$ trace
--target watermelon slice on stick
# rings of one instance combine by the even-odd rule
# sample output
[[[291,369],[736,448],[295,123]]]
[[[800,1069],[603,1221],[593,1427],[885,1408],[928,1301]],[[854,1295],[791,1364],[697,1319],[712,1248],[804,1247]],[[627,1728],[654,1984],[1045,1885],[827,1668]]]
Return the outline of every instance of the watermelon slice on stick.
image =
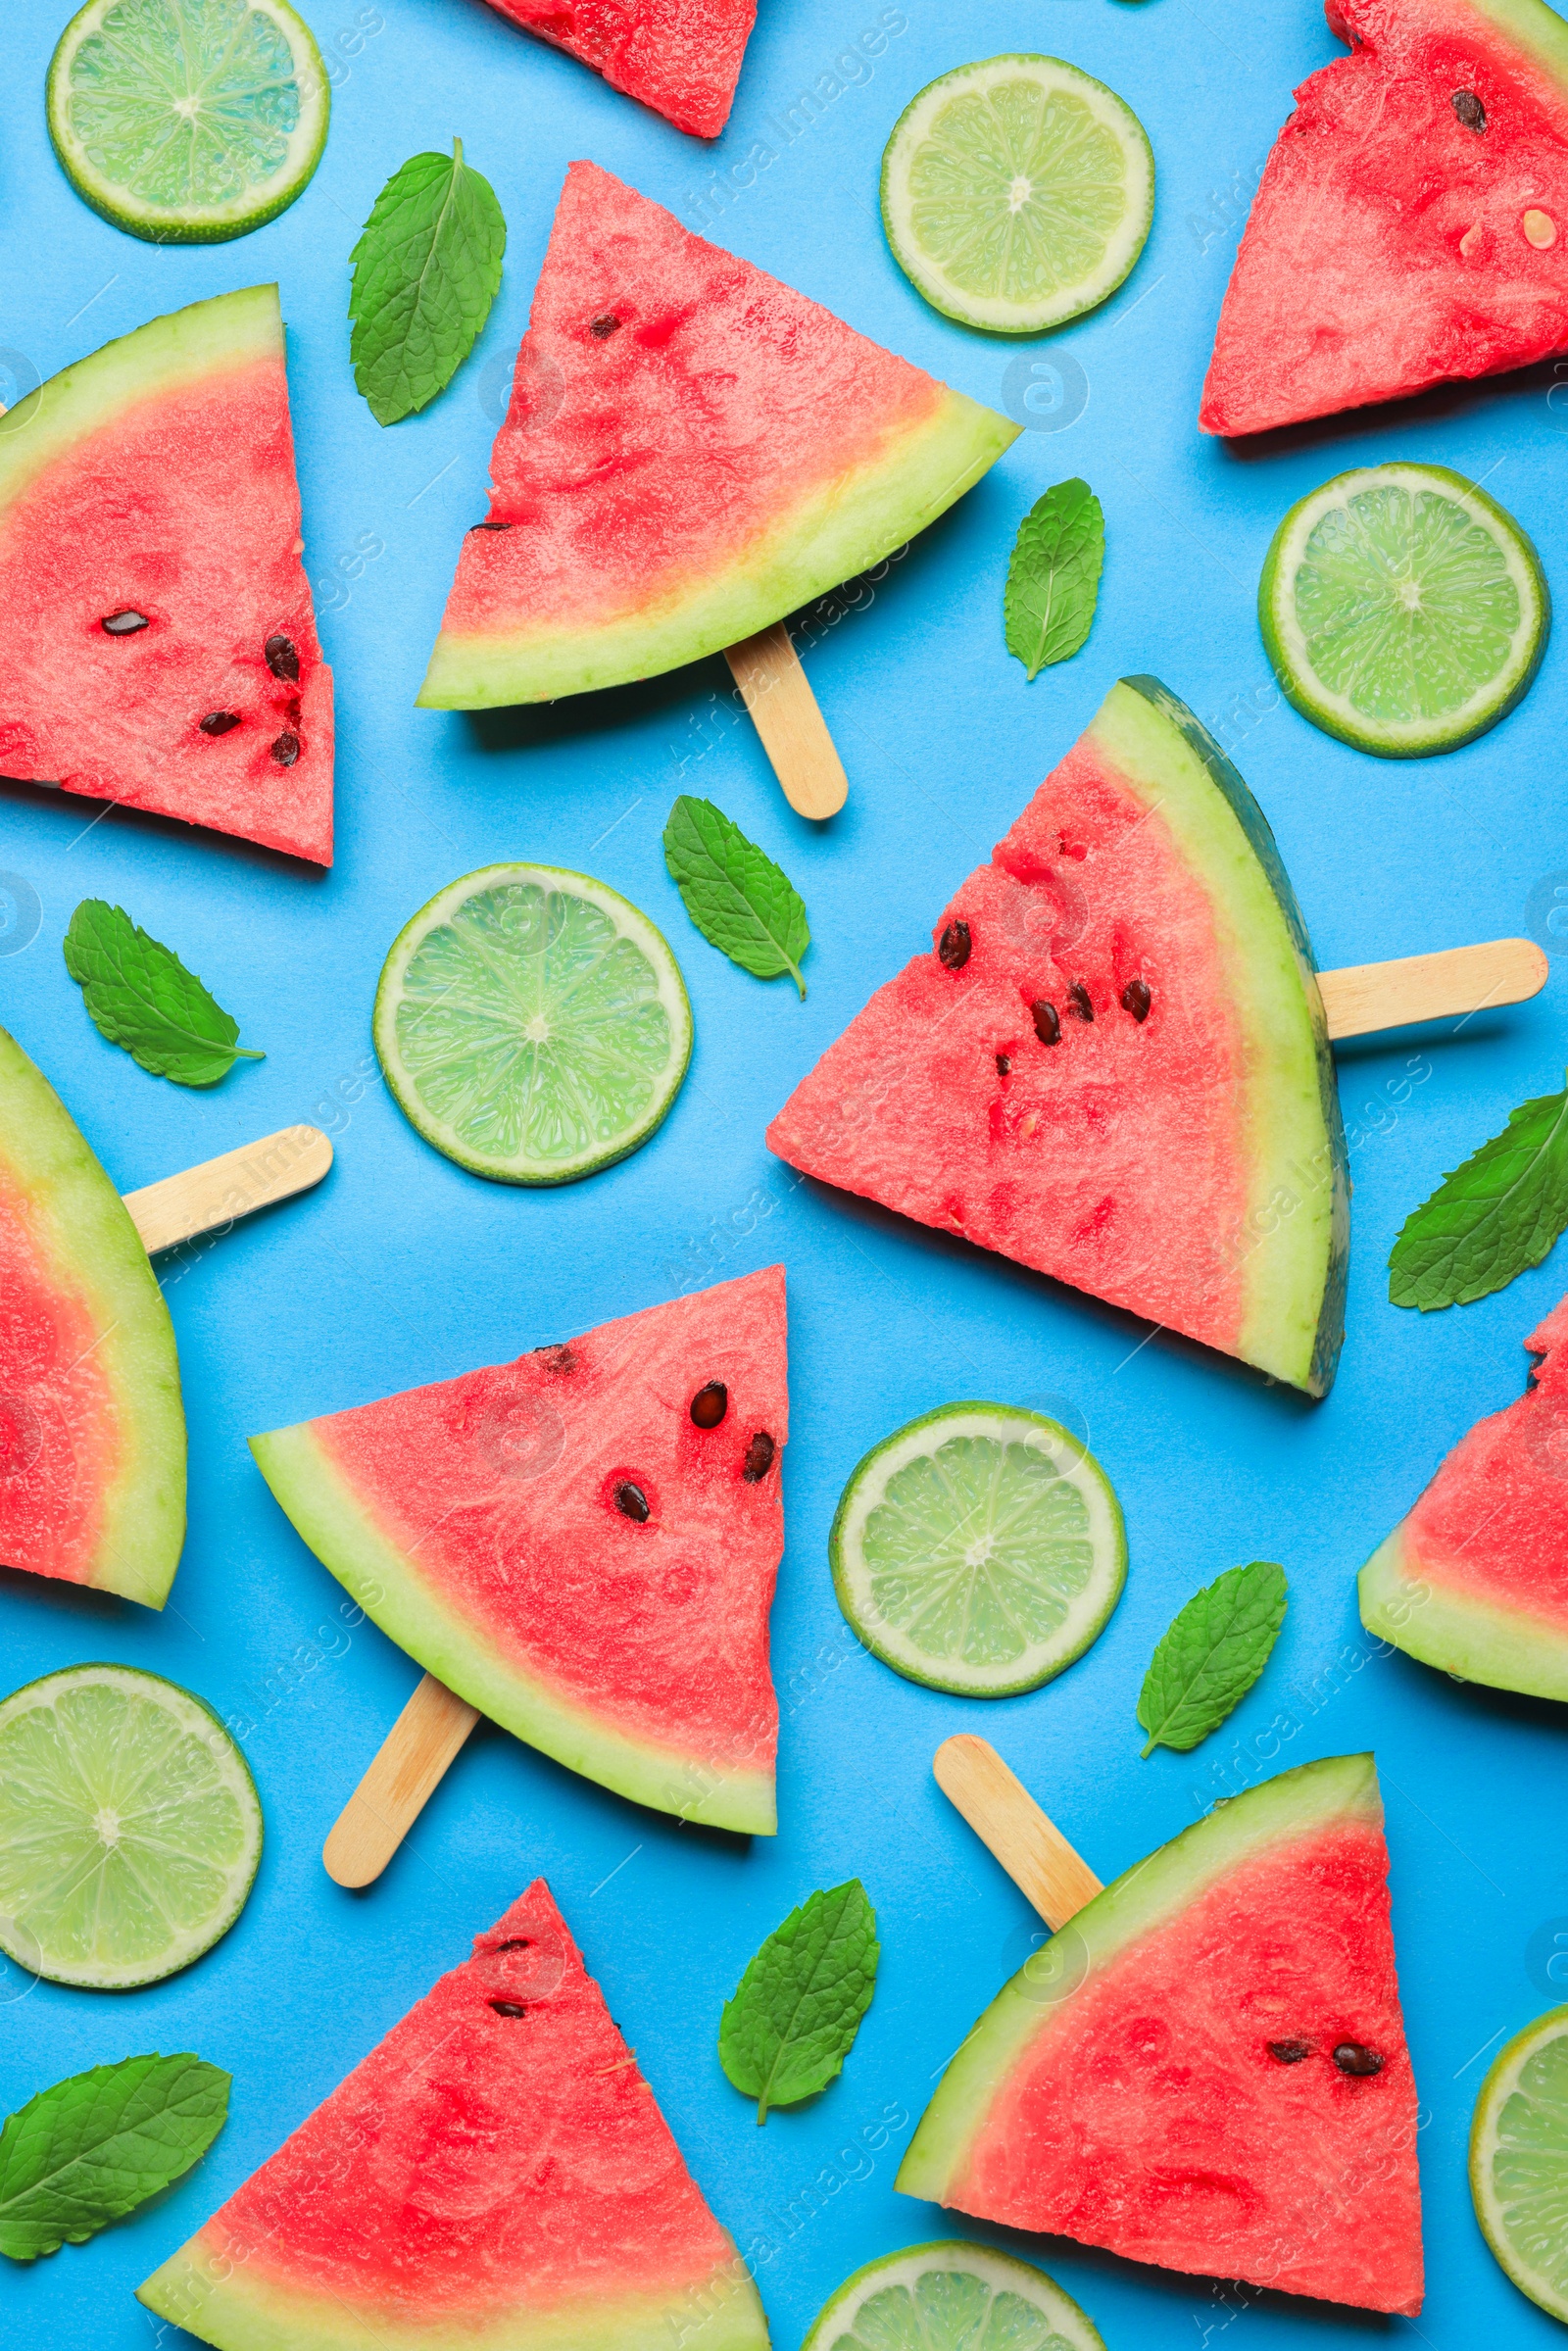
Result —
[[[492,5],[516,24],[585,62],[614,87],[662,115],[678,128],[703,138],[717,138],[727,121],[756,14],[756,0],[492,0]]]
[[[896,2183],[901,2190],[1007,2227],[1066,2235],[1142,2262],[1373,2310],[1414,2316],[1423,2300],[1416,2094],[1397,1993],[1381,1800],[1371,1755],[1331,1758],[1287,1772],[1229,1800],[1103,1889],[985,1741],[961,1736],[938,1751],[937,1777],[1009,1872],[1019,1851],[1044,1853],[1047,1866],[1015,1874],[1054,1934],[992,2003],[951,2064],[912,2139]]]
[[[707,2351],[767,2351],[767,2331],[756,2288],[729,2236],[712,2216],[542,1879],[383,2039],[199,2232],[136,2290],[146,2308],[222,2351],[632,2351],[692,2338]]]
[[[0,597],[7,613],[7,657],[0,682],[0,773],[201,824],[326,866],[332,856],[332,681],[318,641],[306,575],[277,287],[268,284],[209,300],[152,321],[68,368],[0,416]]]

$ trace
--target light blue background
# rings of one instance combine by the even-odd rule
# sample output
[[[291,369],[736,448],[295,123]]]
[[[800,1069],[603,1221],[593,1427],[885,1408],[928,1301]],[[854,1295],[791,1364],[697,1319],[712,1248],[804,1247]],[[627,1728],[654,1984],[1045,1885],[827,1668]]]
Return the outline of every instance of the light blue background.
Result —
[[[1562,1715],[1370,1654],[1355,1613],[1353,1574],[1469,1423],[1521,1392],[1525,1340],[1568,1280],[1564,1255],[1481,1305],[1425,1320],[1388,1306],[1383,1266],[1402,1216],[1520,1101],[1563,1083],[1563,963],[1533,1005],[1346,1051],[1340,1063],[1356,1190],[1348,1347],[1336,1392],[1318,1407],[983,1254],[791,1179],[760,1138],[795,1081],[906,955],[1125,670],[1155,671],[1225,738],[1274,824],[1325,967],[1520,931],[1536,885],[1568,875],[1560,752],[1568,700],[1560,639],[1519,713],[1450,759],[1386,765],[1324,739],[1276,699],[1252,616],[1258,567],[1285,506],[1333,472],[1383,456],[1437,460],[1488,480],[1568,586],[1567,441],[1548,367],[1233,452],[1197,433],[1198,393],[1245,206],[1295,81],[1340,52],[1313,2],[906,0],[906,29],[788,146],[768,125],[878,16],[881,0],[763,0],[730,129],[711,153],[470,0],[376,0],[383,30],[357,35],[355,0],[308,0],[338,79],[325,162],[297,207],[245,242],[159,251],[104,224],[73,196],[46,143],[41,89],[64,0],[12,0],[0,114],[0,340],[44,375],[167,308],[275,275],[282,287],[310,568],[339,693],[338,861],[327,876],[236,843],[24,787],[0,786],[0,862],[38,894],[40,932],[0,963],[0,1016],[49,1073],[123,1189],[302,1118],[332,1126],[338,1164],[319,1191],[200,1251],[171,1285],[193,1441],[189,1543],[166,1614],[0,1573],[3,1687],[87,1657],[153,1667],[244,1718],[269,1828],[259,1884],[237,1930],[188,1974],[125,1998],[0,1984],[0,2111],[67,2073],[136,2050],[192,2048],[233,2070],[232,2119],[200,2172],[131,2223],[26,2270],[0,2263],[0,2336],[44,2351],[133,2351],[151,2327],[129,2290],[254,2169],[538,1871],[547,1875],[711,2203],[740,2240],[777,2243],[760,2278],[777,2344],[792,2351],[828,2291],[860,2261],[947,2226],[892,2189],[906,2122],[874,2159],[844,2154],[886,2115],[914,2117],[975,2014],[1030,1946],[1032,1914],[932,1784],[932,1750],[958,1726],[987,1732],[1104,1877],[1279,1760],[1375,1746],[1385,1782],[1402,1988],[1420,2090],[1431,2297],[1420,2323],[1381,2322],[1271,2296],[1246,2311],[1224,2289],[1058,2243],[1035,2247],[1121,2351],[1180,2351],[1238,2324],[1237,2342],[1559,2340],[1492,2264],[1470,2216],[1464,2133],[1490,2050],[1547,2003],[1551,1934],[1568,1928]],[[1148,124],[1159,169],[1155,229],[1128,285],[1059,339],[1088,378],[1088,408],[1066,430],[1034,430],[808,657],[853,784],[844,815],[815,831],[788,812],[717,661],[643,688],[482,722],[411,708],[464,529],[482,513],[487,449],[565,162],[588,155],[690,219],[706,179],[769,139],[776,153],[726,210],[723,240],[906,356],[992,404],[1019,348],[951,326],[918,300],[886,254],[875,210],[879,151],[902,106],[935,73],[978,55],[1044,46],[1110,81]],[[293,1536],[251,1465],[244,1435],[471,1367],[778,1258],[789,1268],[794,1419],[774,1652],[783,1711],[779,1839],[743,1846],[638,1811],[487,1728],[474,1738],[381,1885],[356,1899],[324,1878],[320,1840],[418,1674],[369,1624],[343,1639],[338,1588]],[[511,856],[591,869],[649,910],[676,947],[697,1010],[693,1070],[666,1126],[630,1162],[564,1192],[526,1193],[471,1180],[421,1144],[367,1070],[375,974],[406,915],[456,874]],[[1124,1500],[1133,1559],[1125,1599],[1101,1644],[1054,1687],[987,1708],[915,1690],[857,1650],[833,1604],[824,1542],[840,1485],[866,1446],[909,1415],[962,1395],[1043,1402],[1079,1419]],[[458,133],[500,194],[512,234],[503,290],[476,357],[430,412],[383,432],[356,394],[347,363],[347,257],[376,189],[402,160]],[[858,1872],[877,1904],[885,1950],[876,2000],[842,2079],[815,2104],[757,2125],[714,2058],[718,2010],[758,1941],[805,1892]],[[201,972],[267,1056],[204,1095],[149,1079],[90,1027],[59,954],[72,908],[88,894],[117,900]],[[1286,1562],[1293,1607],[1265,1681],[1196,1755],[1140,1761],[1132,1706],[1155,1638],[1200,1581],[1259,1554]],[[734,970],[689,927],[658,846],[677,790],[711,796],[787,865],[812,915],[808,1002]],[[1002,644],[1001,588],[1015,522],[1049,483],[1077,471],[1103,499],[1109,542],[1100,615],[1086,651],[1029,686]],[[1428,1074],[1393,1101],[1412,1054]]]

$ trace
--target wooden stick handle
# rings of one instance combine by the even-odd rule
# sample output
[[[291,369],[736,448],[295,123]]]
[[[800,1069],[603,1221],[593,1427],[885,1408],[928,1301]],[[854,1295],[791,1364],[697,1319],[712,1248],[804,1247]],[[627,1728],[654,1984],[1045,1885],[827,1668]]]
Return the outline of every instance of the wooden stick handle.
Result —
[[[310,1125],[288,1128],[124,1196],[124,1202],[150,1256],[318,1184],[332,1164],[333,1151],[327,1136]]]
[[[415,1690],[324,1843],[322,1858],[328,1875],[340,1886],[358,1888],[372,1883],[384,1870],[479,1718],[477,1711],[427,1673]]]
[[[1344,1039],[1427,1020],[1474,1013],[1491,1006],[1527,1001],[1541,991],[1548,974],[1547,956],[1532,939],[1512,938],[1384,962],[1348,967],[1318,975],[1331,1039]]]
[[[786,623],[782,621],[730,649],[725,656],[788,802],[801,814],[819,821],[834,815],[845,804],[848,788],[846,773],[797,654]]]
[[[1057,1931],[1102,1889],[1101,1883],[987,1740],[971,1734],[950,1737],[936,1752],[933,1769],[939,1785],[1053,1931]]]

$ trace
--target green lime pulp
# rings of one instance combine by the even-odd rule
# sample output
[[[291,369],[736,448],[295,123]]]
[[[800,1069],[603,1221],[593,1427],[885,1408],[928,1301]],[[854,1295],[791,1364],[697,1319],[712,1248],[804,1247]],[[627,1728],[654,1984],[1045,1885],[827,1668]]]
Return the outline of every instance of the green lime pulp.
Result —
[[[1097,269],[1126,208],[1125,161],[1121,145],[1076,94],[1019,79],[953,99],[937,116],[928,138],[910,166],[911,221],[921,246],[954,283],[966,291],[1034,306],[1078,283]]]
[[[1523,2290],[1555,2316],[1568,2319],[1568,2010],[1557,2010],[1520,2037],[1526,2049],[1521,2062],[1519,2040],[1500,2053],[1478,2101],[1478,2129],[1487,2141],[1476,2150],[1472,2182],[1485,2230],[1505,2267]]]
[[[979,2278],[962,2272],[936,2269],[916,2277],[911,2284],[887,2285],[861,2303],[849,2331],[831,2337],[825,2351],[1075,2351],[1045,2314],[1011,2291],[993,2293]]]

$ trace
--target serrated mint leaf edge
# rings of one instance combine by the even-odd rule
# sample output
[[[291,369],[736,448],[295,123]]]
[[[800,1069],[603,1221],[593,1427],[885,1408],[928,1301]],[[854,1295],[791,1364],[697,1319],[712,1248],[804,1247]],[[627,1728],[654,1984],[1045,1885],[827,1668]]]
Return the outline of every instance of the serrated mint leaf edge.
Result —
[[[1030,683],[1042,668],[1071,658],[1088,639],[1097,611],[1104,549],[1103,512],[1097,495],[1083,478],[1075,476],[1047,490],[1020,522],[1009,563],[1004,601],[1004,636],[1008,652],[1024,665]],[[1032,611],[1025,598],[1044,589],[1049,595],[1044,617]],[[1067,618],[1057,616],[1058,591]]]
[[[0,2253],[18,2262],[45,2258],[66,2242],[83,2243],[183,2177],[207,2153],[225,2122],[231,2076],[191,2052],[155,2052],[89,2069],[43,2088],[5,2121],[0,2132]],[[85,2121],[89,2108],[117,2084],[122,2091],[114,2125],[97,2143],[78,2141],[74,2152],[8,2197],[4,2192],[5,2174],[28,2135],[28,2125],[48,2131]],[[118,2168],[119,2186],[108,2187],[101,2153],[121,2139],[146,2136],[150,2129],[196,2101],[208,2111],[180,2118],[185,2141],[149,2169]],[[161,2071],[166,2077],[167,2093],[127,2127],[125,2117]],[[88,2192],[62,2190],[58,2183],[74,2173],[82,2174]],[[35,2201],[43,2204],[41,2216],[30,2216],[24,2208]],[[58,2198],[65,2209],[49,2210],[50,2196]]]
[[[69,974],[82,990],[84,1006],[98,1031],[151,1073],[195,1088],[219,1083],[238,1058],[262,1059],[265,1053],[237,1046],[238,1025],[175,953],[133,922],[124,909],[102,900],[85,900],[75,907],[61,946]],[[182,1004],[174,1014],[152,993],[154,975],[163,974]],[[191,1010],[209,1015],[217,1032],[209,1035],[187,1025]],[[133,956],[140,970],[127,968],[126,955]],[[199,1062],[203,1075],[189,1072],[192,1061]],[[94,968],[93,956],[109,968]]]
[[[1226,1572],[1185,1601],[1157,1644],[1145,1675],[1135,1716],[1149,1737],[1141,1755],[1146,1759],[1160,1743],[1186,1753],[1222,1725],[1259,1679],[1276,1644],[1288,1605],[1288,1580],[1277,1562],[1255,1561]],[[1194,1665],[1173,1703],[1152,1723],[1150,1718],[1163,1695],[1163,1676],[1177,1672],[1183,1643],[1204,1636],[1218,1598],[1228,1601],[1228,1621]],[[1245,1631],[1256,1646],[1255,1660],[1245,1656],[1200,1710],[1206,1682],[1215,1683],[1214,1661],[1223,1647]],[[1250,1623],[1238,1627],[1238,1616],[1253,1592],[1257,1595]],[[1190,1738],[1185,1715],[1200,1726]],[[1201,1618],[1204,1634],[1196,1631]]]
[[[719,2061],[733,2087],[759,2100],[759,2125],[764,2124],[769,2106],[790,2106],[820,2092],[842,2070],[872,1999],[880,1956],[875,1912],[858,1878],[809,1894],[760,1945],[720,2017]],[[811,2031],[824,2038],[824,2048],[808,2060],[805,2079],[792,2083],[786,2069],[791,2056],[801,2066],[801,2050],[808,2036],[792,2031],[804,2005],[819,1988],[817,1977],[836,1950],[840,1953],[837,1981],[858,1973],[864,1980],[842,1999],[839,2014]],[[836,1901],[837,1908],[811,1975],[796,1989],[789,2025],[781,2031],[771,2008],[770,1967],[784,1964],[809,1922]],[[777,2041],[765,2064],[752,2042]]]
[[[1532,1098],[1512,1111],[1504,1129],[1476,1148],[1406,1219],[1395,1241],[1389,1262],[1391,1303],[1429,1312],[1471,1302],[1494,1294],[1544,1259],[1568,1224],[1568,1093]],[[1492,1195],[1476,1180],[1478,1173],[1528,1148],[1529,1156],[1518,1175]],[[1528,1230],[1517,1240],[1504,1223],[1518,1195],[1532,1185],[1540,1189],[1539,1204],[1519,1220]],[[1454,1262],[1467,1250],[1482,1262],[1491,1254],[1491,1270],[1454,1281]],[[1564,1155],[1559,1196],[1553,1203],[1549,1183],[1549,1162],[1555,1151]],[[1523,1131],[1532,1117],[1540,1117],[1544,1131],[1539,1145],[1528,1146]],[[1490,1220],[1499,1226],[1490,1246],[1481,1237]],[[1470,1205],[1478,1211],[1468,1224],[1457,1221]]]
[[[491,183],[464,158],[461,137],[455,137],[452,156],[425,150],[406,160],[382,186],[351,256],[350,353],[357,386],[380,425],[387,426],[424,409],[448,387],[482,332],[501,283],[508,231],[505,215]],[[463,270],[443,266],[440,280],[447,292],[444,319],[434,320],[422,311],[423,280],[433,270],[445,228],[463,237]],[[416,242],[424,248],[418,271],[412,279],[400,260],[402,250]],[[413,329],[422,323],[429,346],[417,364],[410,358]],[[441,187],[445,187],[428,221],[415,210]],[[399,233],[392,225],[406,207],[412,222]]]
[[[808,989],[799,965],[811,941],[806,905],[780,866],[713,803],[683,794],[675,801],[662,838],[665,862],[693,923],[709,943],[751,975],[764,980],[789,973],[803,1001]],[[736,880],[724,853],[737,852],[743,864],[769,886],[772,904],[764,909]],[[772,956],[766,968],[737,950],[745,942],[748,924]],[[733,906],[710,908],[702,894],[715,889],[726,893]],[[710,870],[701,869],[694,860],[693,844]],[[718,847],[704,826],[709,820]]]

